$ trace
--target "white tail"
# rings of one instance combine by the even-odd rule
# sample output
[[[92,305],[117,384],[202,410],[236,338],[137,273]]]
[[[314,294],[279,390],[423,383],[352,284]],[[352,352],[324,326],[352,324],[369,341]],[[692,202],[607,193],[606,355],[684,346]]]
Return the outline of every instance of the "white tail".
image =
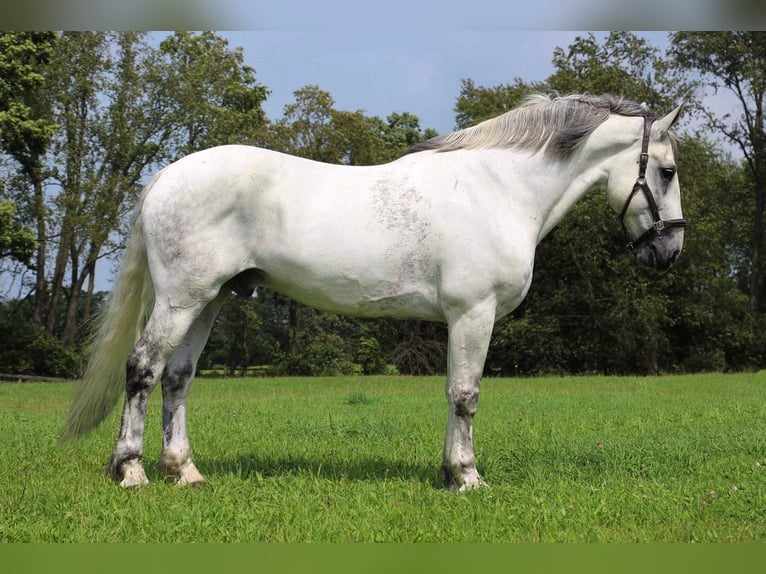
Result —
[[[140,215],[137,215],[132,235],[126,249],[121,271],[93,332],[91,356],[83,379],[77,389],[60,441],[65,441],[81,437],[99,425],[111,411],[125,388],[126,370],[126,360],[141,332],[152,309],[154,295],[152,282],[148,274],[146,252]]]

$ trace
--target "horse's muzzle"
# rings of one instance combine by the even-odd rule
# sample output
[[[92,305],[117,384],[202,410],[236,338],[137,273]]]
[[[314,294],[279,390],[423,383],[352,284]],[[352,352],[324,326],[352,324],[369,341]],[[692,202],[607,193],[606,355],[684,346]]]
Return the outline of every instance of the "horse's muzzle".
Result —
[[[660,272],[668,271],[679,258],[683,244],[683,228],[674,228],[665,231],[639,247],[636,252],[636,257],[639,264],[653,269]]]

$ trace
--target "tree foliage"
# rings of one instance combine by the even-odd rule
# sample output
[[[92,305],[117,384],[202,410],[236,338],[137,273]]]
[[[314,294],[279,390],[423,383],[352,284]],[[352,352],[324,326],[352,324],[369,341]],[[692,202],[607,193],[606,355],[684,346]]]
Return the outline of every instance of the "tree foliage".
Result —
[[[22,226],[17,220],[15,205],[10,201],[0,201],[0,259],[11,257],[16,260],[23,263],[28,263],[33,255],[36,243],[33,231]]]
[[[476,86],[472,79],[462,79],[461,84],[461,89],[454,108],[456,115],[456,124],[458,129],[464,129],[511,110],[521,104],[524,97],[535,92],[546,92],[548,87],[537,84],[528,84],[517,77],[513,84],[490,87]]]
[[[198,33],[177,32],[161,42],[152,74],[148,79],[148,88],[159,91],[156,96],[163,104],[163,120],[171,129],[168,159],[173,160],[195,151],[222,144],[255,142],[266,120],[262,105],[268,95],[268,89],[258,82],[253,68],[245,64],[242,49],[230,49],[227,40],[211,32]]]
[[[736,100],[736,111],[723,114],[716,113],[701,106],[697,107],[710,129],[721,134],[741,151],[750,182],[750,209],[751,227],[749,247],[749,284],[750,306],[753,311],[764,312],[766,285],[766,262],[764,210],[766,206],[766,121],[764,117],[766,90],[766,33],[755,31],[742,32],[678,32],[673,35],[671,54],[677,66],[686,72],[699,74],[697,83],[714,91],[723,90]]]
[[[0,140],[5,151],[22,165],[24,170],[28,173],[41,169],[42,158],[56,129],[55,125],[47,115],[41,96],[41,88],[45,81],[44,68],[54,53],[56,36],[49,32],[1,32],[0,37]]]
[[[17,196],[26,199],[28,219],[34,223],[36,236],[36,270],[34,322],[40,325],[44,312],[45,273],[46,269],[47,211],[44,186],[46,175],[44,168],[44,157],[57,127],[51,118],[49,101],[44,95],[47,82],[46,71],[55,51],[56,37],[54,33],[14,32],[2,32],[0,37],[0,142],[6,154],[12,158],[20,168],[19,174],[13,181],[25,190]],[[17,192],[6,185],[3,190],[5,194]]]

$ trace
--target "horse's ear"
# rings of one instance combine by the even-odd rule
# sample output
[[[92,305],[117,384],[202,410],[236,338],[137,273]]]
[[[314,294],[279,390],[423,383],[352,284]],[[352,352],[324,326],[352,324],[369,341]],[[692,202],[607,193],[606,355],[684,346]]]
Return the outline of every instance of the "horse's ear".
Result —
[[[656,120],[653,126],[653,130],[656,130],[657,138],[661,137],[668,132],[668,131],[676,121],[679,116],[684,104],[682,103],[661,119]]]

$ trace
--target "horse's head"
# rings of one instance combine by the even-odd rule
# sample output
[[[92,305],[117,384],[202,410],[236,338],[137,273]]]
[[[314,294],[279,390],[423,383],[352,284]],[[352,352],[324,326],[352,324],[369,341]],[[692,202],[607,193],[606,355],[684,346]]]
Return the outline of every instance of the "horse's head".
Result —
[[[663,118],[655,120],[650,114],[641,119],[641,126],[638,139],[626,150],[622,150],[618,155],[620,161],[615,161],[609,171],[607,187],[610,203],[618,212],[628,246],[635,249],[638,262],[660,271],[666,271],[677,259],[683,247],[685,221],[682,216],[680,190],[675,154],[675,146],[670,128],[677,118],[681,108],[681,105]]]

